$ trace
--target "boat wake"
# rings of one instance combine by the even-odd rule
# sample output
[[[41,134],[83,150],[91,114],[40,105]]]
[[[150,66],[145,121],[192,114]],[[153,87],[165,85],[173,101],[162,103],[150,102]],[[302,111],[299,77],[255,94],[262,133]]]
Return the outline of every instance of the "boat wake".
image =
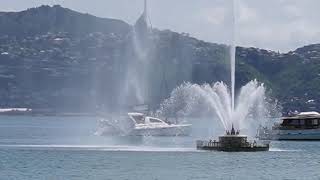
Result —
[[[290,149],[286,149],[274,148],[270,148],[269,151],[272,152],[298,152],[303,150],[295,149],[297,150]]]
[[[74,150],[95,151],[117,151],[138,152],[200,152],[195,149],[196,148],[165,147],[161,147],[141,146],[121,146],[95,145],[35,145],[29,144],[31,145],[24,144],[21,144],[17,145],[0,145],[0,149],[20,149],[51,150]]]

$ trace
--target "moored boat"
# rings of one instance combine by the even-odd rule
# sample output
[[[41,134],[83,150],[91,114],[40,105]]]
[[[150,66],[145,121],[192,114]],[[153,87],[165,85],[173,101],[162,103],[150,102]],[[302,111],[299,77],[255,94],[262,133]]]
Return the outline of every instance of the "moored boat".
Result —
[[[147,116],[142,113],[138,113],[132,112],[134,113],[128,113],[128,117],[124,119],[126,128],[119,128],[120,126],[113,122],[112,123],[108,120],[101,120],[99,123],[100,127],[97,134],[102,135],[113,135],[118,134],[134,136],[186,136],[190,135],[191,131],[191,124],[173,124],[165,121],[161,119],[155,117]]]
[[[294,116],[281,118],[281,122],[279,123],[275,123],[272,127],[271,129],[264,127],[259,128],[257,136],[259,139],[274,140],[320,140],[320,114],[317,112],[302,112]]]

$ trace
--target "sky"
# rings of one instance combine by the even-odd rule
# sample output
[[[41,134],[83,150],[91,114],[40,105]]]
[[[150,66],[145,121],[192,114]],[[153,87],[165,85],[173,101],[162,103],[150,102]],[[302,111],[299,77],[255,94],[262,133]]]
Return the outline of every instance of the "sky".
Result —
[[[173,31],[189,33],[192,36],[205,41],[230,44],[235,36],[235,41],[238,46],[254,47],[283,52],[287,52],[306,45],[316,43],[320,43],[320,13],[319,9],[320,5],[320,0],[235,0],[235,4],[230,0],[149,0],[148,5],[149,16],[152,26],[161,29],[169,29]],[[143,9],[143,0],[40,0],[0,0],[0,11],[19,11],[45,4],[50,5],[58,4],[71,9],[85,13],[89,13],[99,17],[103,17],[120,19],[132,24],[137,20]]]

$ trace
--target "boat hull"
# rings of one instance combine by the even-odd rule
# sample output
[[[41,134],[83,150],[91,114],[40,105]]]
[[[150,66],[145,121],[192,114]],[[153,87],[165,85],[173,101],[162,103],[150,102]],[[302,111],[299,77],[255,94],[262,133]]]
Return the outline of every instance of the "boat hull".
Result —
[[[260,136],[259,139],[264,140],[283,140],[302,141],[320,141],[320,129],[307,129],[305,130],[271,130],[271,132],[269,134]]]
[[[190,135],[192,130],[191,125],[171,125],[163,127],[146,126],[142,127],[133,127],[124,129],[120,129],[114,126],[106,125],[102,125],[104,126],[99,127],[95,134],[97,135],[104,136],[115,136],[119,135],[124,136],[188,136]]]
[[[295,140],[312,141],[316,141],[320,140],[320,129],[315,129],[317,130],[279,130],[276,134],[272,135],[275,137],[272,139],[285,140]]]
[[[317,112],[302,112],[294,116],[286,117],[281,117],[282,121],[280,124],[279,122],[274,124],[271,129],[270,129],[266,127],[260,127],[258,130],[257,136],[259,139],[274,140],[289,140],[312,141],[316,141],[320,140],[320,114]]]
[[[103,119],[99,120],[99,125],[96,134],[106,136],[110,135],[133,136],[190,136],[192,129],[190,124],[171,124],[164,121],[158,118],[147,116],[141,113],[128,113],[128,117],[120,118],[118,121],[117,118]]]
[[[189,136],[191,132],[191,126],[167,126],[169,127],[165,127],[149,128],[148,127],[142,128],[135,128],[127,135],[138,136]]]

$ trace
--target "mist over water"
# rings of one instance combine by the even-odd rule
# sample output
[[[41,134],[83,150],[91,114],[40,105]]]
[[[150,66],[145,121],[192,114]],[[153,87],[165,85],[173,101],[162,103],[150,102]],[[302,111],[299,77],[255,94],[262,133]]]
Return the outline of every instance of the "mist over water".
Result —
[[[184,83],[177,87],[171,92],[170,97],[166,99],[160,104],[160,108],[154,114],[160,117],[174,117],[176,120],[179,117],[205,117],[213,120],[206,127],[214,129],[220,126],[223,131],[231,129],[232,124],[243,133],[254,136],[259,125],[264,125],[270,116],[275,116],[277,105],[266,96],[266,89],[264,85],[256,80],[252,80],[235,92],[236,50],[236,2],[233,1],[233,17],[232,23],[234,27],[231,38],[233,38],[229,47],[230,77],[230,86],[223,82],[216,82],[212,84],[203,84],[201,85],[189,83]],[[153,56],[156,47],[151,27],[148,23],[147,5],[145,3],[145,8],[143,13],[132,28],[129,39],[131,40],[128,56],[128,62],[123,89],[121,93],[121,104],[131,106],[142,104],[149,104],[154,99],[152,98],[161,96],[161,88],[154,88],[159,86],[162,73],[151,72],[157,69]],[[192,122],[193,125],[200,122]],[[153,76],[160,76],[155,78]]]
[[[146,102],[148,94],[148,88],[146,82],[147,82],[148,72],[147,73],[148,67],[148,57],[147,50],[142,47],[140,41],[134,28],[133,27],[132,36],[132,40],[134,52],[136,59],[133,59],[129,61],[128,72],[127,70],[125,93],[123,93],[127,96],[130,104],[142,104]]]

